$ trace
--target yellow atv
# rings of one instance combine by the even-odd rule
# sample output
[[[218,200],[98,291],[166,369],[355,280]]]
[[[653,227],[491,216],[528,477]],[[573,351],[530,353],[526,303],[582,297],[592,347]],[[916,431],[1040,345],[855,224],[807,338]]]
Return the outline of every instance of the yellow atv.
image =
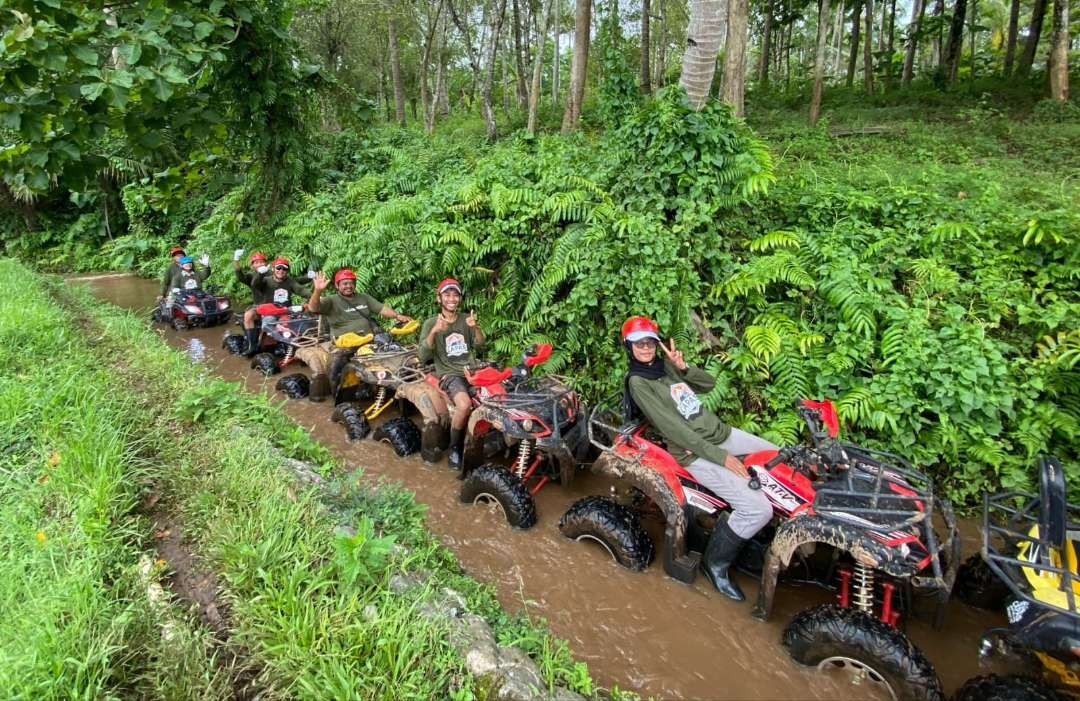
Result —
[[[957,692],[956,701],[1029,699],[1035,701],[1080,697],[1080,583],[1077,542],[1080,538],[1080,505],[1067,502],[1064,472],[1058,460],[1041,459],[1039,494],[1014,491],[984,497],[982,555],[990,571],[1006,585],[1012,597],[1006,608],[1009,627],[989,630],[983,637],[980,653],[985,659],[996,654],[1021,669],[1023,674],[981,676],[970,680]]]

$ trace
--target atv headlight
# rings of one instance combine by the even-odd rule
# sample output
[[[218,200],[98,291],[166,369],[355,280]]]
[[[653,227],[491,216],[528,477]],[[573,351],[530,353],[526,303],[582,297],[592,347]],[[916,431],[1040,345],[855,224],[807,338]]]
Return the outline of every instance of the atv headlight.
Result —
[[[528,432],[532,431],[534,427],[534,422],[530,419],[525,419],[521,424],[523,429]]]
[[[219,310],[227,310],[230,306],[230,302],[226,300],[223,300],[219,301],[218,306]]]
[[[196,305],[190,304],[184,304],[184,308],[187,313],[192,314],[198,315],[202,313],[202,309]]]

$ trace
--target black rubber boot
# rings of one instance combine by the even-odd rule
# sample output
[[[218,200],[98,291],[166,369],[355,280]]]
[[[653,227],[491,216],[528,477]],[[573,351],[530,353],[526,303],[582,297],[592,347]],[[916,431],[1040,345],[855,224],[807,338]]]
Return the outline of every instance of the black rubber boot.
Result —
[[[463,446],[465,434],[464,430],[460,429],[451,428],[449,441],[448,464],[448,468],[460,471],[462,467],[463,455]]]
[[[321,373],[312,375],[310,379],[308,399],[313,402],[320,402],[326,399],[330,391],[330,384],[326,375]]]
[[[714,528],[710,536],[702,562],[702,569],[716,590],[731,599],[738,601],[744,601],[745,597],[742,591],[730,576],[731,565],[736,558],[745,541],[734,533],[725,521],[720,521]]]
[[[245,354],[246,357],[251,358],[257,353],[259,341],[259,331],[256,329],[246,329],[245,334],[247,344]]]

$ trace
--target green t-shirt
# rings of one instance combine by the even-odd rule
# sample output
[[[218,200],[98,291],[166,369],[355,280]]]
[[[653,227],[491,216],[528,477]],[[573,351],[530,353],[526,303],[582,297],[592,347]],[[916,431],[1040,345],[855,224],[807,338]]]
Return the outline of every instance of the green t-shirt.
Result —
[[[422,363],[434,362],[436,373],[440,378],[449,375],[464,376],[465,369],[474,365],[477,353],[484,349],[484,341],[477,342],[473,329],[466,324],[466,315],[459,314],[448,330],[435,334],[433,347],[427,344],[427,338],[438,317],[434,316],[425,321],[420,332],[419,356]]]
[[[284,306],[289,304],[290,295],[308,298],[311,294],[311,286],[299,283],[295,278],[287,277],[282,281],[278,281],[271,272],[260,275],[256,273],[252,278],[252,286],[253,304],[257,306],[266,303],[274,303]]]
[[[731,428],[705,407],[695,392],[707,393],[715,384],[715,379],[703,370],[689,365],[685,371],[680,371],[672,364],[665,361],[665,373],[662,377],[650,380],[640,376],[631,376],[628,385],[631,396],[647,419],[665,439],[669,451],[681,465],[687,465],[698,456],[722,465],[728,453],[717,446],[729,437]]]
[[[169,265],[163,275],[161,282],[160,296],[165,297],[172,289],[169,284],[175,274],[183,269],[174,261],[169,264]]]
[[[197,269],[190,272],[185,272],[182,268],[178,267],[171,272],[166,281],[166,294],[177,288],[184,290],[188,290],[201,288],[203,283],[210,275],[210,268]]]
[[[319,313],[328,323],[332,336],[336,337],[352,332],[362,336],[379,330],[374,318],[383,310],[383,304],[365,293],[356,293],[347,298],[339,294],[319,298]]]

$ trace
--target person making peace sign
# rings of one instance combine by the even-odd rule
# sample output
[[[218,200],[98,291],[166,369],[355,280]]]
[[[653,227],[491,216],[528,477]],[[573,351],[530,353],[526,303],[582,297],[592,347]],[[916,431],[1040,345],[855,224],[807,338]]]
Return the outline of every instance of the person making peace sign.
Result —
[[[703,569],[717,591],[738,602],[746,598],[730,576],[729,570],[743,544],[772,520],[772,506],[762,491],[750,489],[748,470],[736,456],[777,447],[766,440],[727,425],[703,405],[697,393],[706,393],[714,387],[715,379],[706,372],[687,363],[672,339],[667,346],[660,342],[657,325],[647,317],[633,316],[622,325],[622,336],[629,358],[629,370],[624,383],[624,412],[628,421],[644,416],[663,437],[671,454],[698,481],[730,504],[732,511],[727,520],[718,522],[711,534],[702,562]],[[666,360],[657,353],[658,346]]]

